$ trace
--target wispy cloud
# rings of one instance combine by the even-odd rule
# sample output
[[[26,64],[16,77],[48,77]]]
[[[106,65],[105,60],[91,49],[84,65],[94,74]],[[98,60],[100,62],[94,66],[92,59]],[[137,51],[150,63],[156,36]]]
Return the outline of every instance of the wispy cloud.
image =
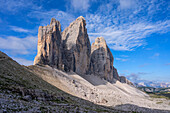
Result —
[[[24,11],[22,10],[35,9],[36,10],[41,9],[41,6],[36,5],[35,2],[36,1],[30,0],[0,0],[0,5],[1,3],[0,8],[1,9],[0,12],[6,12],[4,13],[9,12],[11,12],[9,13],[15,14],[21,11],[21,10]]]
[[[71,5],[75,11],[82,11],[86,12],[88,9],[90,5],[89,2],[89,0],[71,0]]]
[[[154,53],[153,55],[148,58],[153,59],[159,58],[160,54],[161,53]]]
[[[59,20],[61,24],[62,29],[65,29],[72,21],[76,19],[73,15],[63,11],[59,11],[58,9],[53,9],[49,11],[33,11],[27,15],[29,16],[27,17],[34,18],[35,18],[39,20],[37,24],[42,25],[40,26],[44,25],[46,26],[46,25],[50,23],[51,18],[56,18],[56,20]]]
[[[33,61],[29,60],[28,60],[21,58],[12,57],[12,59],[16,60],[19,64],[27,66],[32,65],[33,65]]]
[[[141,80],[141,76],[146,75],[151,73],[141,72],[137,72],[139,73],[132,73],[128,75],[126,75],[127,79],[133,82],[138,82],[136,81]]]
[[[118,6],[122,9],[126,9],[133,8],[137,5],[136,4],[135,0],[119,0],[120,6]]]
[[[28,33],[31,32],[30,30],[19,27],[15,26],[10,26],[11,30],[15,31],[16,32]]]
[[[116,50],[122,50],[131,51],[138,47],[146,45],[147,43],[144,39],[148,37],[153,33],[165,33],[169,31],[170,25],[170,20],[163,20],[165,21],[160,20],[152,21],[152,18],[154,18],[154,15],[149,14],[146,10],[148,10],[153,13],[157,13],[161,11],[162,10],[160,10],[156,12],[152,8],[148,9],[149,5],[155,5],[155,7],[159,7],[157,6],[163,3],[153,4],[151,4],[151,1],[143,1],[127,0],[130,2],[126,3],[128,1],[124,0],[120,0],[119,5],[118,7],[109,7],[112,5],[105,5],[105,10],[103,9],[102,11],[100,10],[94,14],[86,14],[88,32],[90,37],[94,37],[103,36],[106,40],[110,48]],[[107,4],[110,4],[115,5],[111,2]],[[136,8],[135,4],[136,5],[138,6]],[[123,9],[125,8],[126,10]],[[145,15],[140,15],[143,14]]]
[[[144,63],[144,64],[138,66],[141,67],[145,67],[151,64],[148,63]]]
[[[160,53],[156,53],[152,56],[155,57],[159,57],[160,55]]]
[[[115,58],[115,60],[118,60],[124,62],[129,60],[130,59],[119,58]]]
[[[27,36],[29,37],[22,38],[11,36],[9,36],[4,38],[0,37],[0,43],[1,41],[0,48],[1,49],[5,50],[9,53],[14,54],[33,54],[34,51],[35,53],[37,43],[37,39],[39,38],[32,36]]]
[[[169,66],[170,64],[170,63],[167,63],[164,65]]]

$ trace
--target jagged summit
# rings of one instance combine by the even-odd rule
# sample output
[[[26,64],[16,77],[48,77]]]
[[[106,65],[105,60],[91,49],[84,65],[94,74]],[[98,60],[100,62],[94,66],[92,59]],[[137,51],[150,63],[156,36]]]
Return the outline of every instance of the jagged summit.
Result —
[[[82,17],[78,17],[75,21],[70,24],[69,27],[68,27],[64,30],[62,34],[63,46],[63,62],[65,70],[66,71],[72,70],[73,71],[81,75],[84,74],[86,74],[88,71],[90,63],[90,56],[91,50],[89,38],[87,32],[85,21],[86,20]]]
[[[106,45],[106,42],[104,38],[105,37],[100,36],[102,37],[98,37],[95,39],[95,43],[105,43]]]
[[[61,51],[61,26],[59,21],[57,21],[53,18],[52,17],[50,25],[44,26],[40,26],[38,32],[38,42],[37,51],[38,49],[37,55],[34,60],[34,64],[42,64],[49,65],[53,67],[60,68],[61,66],[61,53],[60,55]]]
[[[79,16],[76,20],[84,20],[85,22],[85,18],[83,16]]]
[[[87,33],[86,24],[84,17],[80,16],[74,21],[61,33],[61,26],[59,21],[58,21],[54,18],[51,19],[50,25],[45,26],[41,26],[39,27],[38,38],[38,52],[36,58],[35,56],[34,64],[43,64],[51,66],[67,72],[73,71],[80,75],[92,74],[98,76],[107,80],[110,82],[112,82],[116,80],[120,81],[119,74],[118,76],[117,70],[113,65],[113,61],[114,59],[112,54],[104,38],[105,37],[98,37],[96,38],[94,43],[90,44],[89,38]]]

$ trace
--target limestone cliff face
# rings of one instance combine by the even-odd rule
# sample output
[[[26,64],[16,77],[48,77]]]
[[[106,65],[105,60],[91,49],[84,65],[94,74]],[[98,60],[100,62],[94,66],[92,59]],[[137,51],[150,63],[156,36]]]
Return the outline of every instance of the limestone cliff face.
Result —
[[[87,32],[85,19],[81,16],[80,16],[64,30],[62,34],[63,46],[63,60],[64,69],[65,71],[69,71],[71,70],[81,75],[84,74],[86,74],[88,71],[90,63],[90,58],[91,48],[89,38]]]
[[[91,72],[92,74],[100,76],[102,78],[104,78],[109,81],[112,81],[113,77],[113,57],[111,52],[106,43],[106,42],[103,37],[100,37],[96,38],[94,43],[92,44],[91,49],[91,65],[90,63]]]
[[[40,26],[38,32],[38,45],[37,49],[38,51],[37,55],[34,60],[34,64],[42,64],[49,65],[53,67],[59,68],[61,64],[61,26],[59,21],[57,21],[53,18],[52,17],[50,25],[44,26]]]

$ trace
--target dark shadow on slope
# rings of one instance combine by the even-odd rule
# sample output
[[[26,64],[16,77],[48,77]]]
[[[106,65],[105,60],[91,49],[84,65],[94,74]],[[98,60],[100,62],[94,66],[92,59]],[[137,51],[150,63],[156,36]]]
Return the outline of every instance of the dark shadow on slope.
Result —
[[[142,107],[136,106],[138,105],[128,104],[124,104],[122,105],[118,105],[114,107],[114,109],[121,110],[123,110],[127,112],[133,112],[146,113],[170,113],[170,110],[163,110],[157,109],[153,109]]]

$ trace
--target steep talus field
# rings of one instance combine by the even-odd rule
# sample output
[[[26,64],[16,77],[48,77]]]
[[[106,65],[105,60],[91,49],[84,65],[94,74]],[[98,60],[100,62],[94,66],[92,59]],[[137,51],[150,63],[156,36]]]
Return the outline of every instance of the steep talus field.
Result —
[[[169,105],[170,101],[165,99],[166,100],[154,99],[150,98],[147,94],[139,90],[134,87],[127,84],[124,84],[118,81],[114,83],[111,83],[97,76],[92,75],[88,75],[80,76],[73,72],[66,73],[59,70],[46,65],[34,65],[28,67],[40,77],[45,80],[49,83],[70,94],[90,101],[95,103],[96,104],[107,106],[111,106],[115,108],[116,109],[130,111],[140,111],[145,112],[149,110],[146,108],[159,109],[165,109],[170,110]],[[158,103],[161,101],[163,103]],[[57,82],[54,81],[59,81]]]

